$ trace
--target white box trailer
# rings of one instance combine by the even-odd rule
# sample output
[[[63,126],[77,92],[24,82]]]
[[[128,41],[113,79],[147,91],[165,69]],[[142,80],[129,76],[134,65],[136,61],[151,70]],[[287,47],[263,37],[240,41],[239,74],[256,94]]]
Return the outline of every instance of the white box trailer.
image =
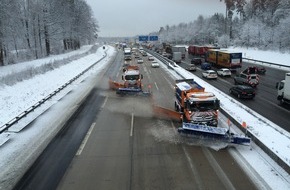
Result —
[[[173,61],[177,63],[181,63],[182,57],[182,53],[180,52],[173,52],[172,59]]]
[[[186,51],[186,47],[180,46],[173,46],[172,48],[172,52],[181,52],[182,58],[185,58]]]

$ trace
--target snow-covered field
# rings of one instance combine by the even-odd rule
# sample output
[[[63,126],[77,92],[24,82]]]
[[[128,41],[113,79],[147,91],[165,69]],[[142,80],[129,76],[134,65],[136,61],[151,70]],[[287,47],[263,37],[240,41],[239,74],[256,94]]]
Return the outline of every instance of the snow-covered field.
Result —
[[[5,145],[0,147],[0,189],[10,189],[17,178],[21,176],[26,168],[27,169],[34,159],[34,151],[40,151],[58,131],[61,124],[76,108],[74,107],[81,98],[78,96],[85,96],[84,92],[88,92],[92,84],[93,76],[98,76],[106,66],[115,52],[113,47],[107,46],[106,49],[108,56],[100,62],[88,73],[82,79],[86,82],[73,84],[72,92],[63,100],[54,105],[50,112],[53,118],[59,115],[58,110],[67,109],[67,105],[70,105],[65,117],[52,124],[48,116],[33,124],[32,130],[28,130],[18,133],[5,133],[0,136],[0,146],[1,144],[1,139],[11,139]],[[36,102],[40,100],[75,76],[81,71],[85,69],[103,57],[105,53],[103,49],[99,48],[97,53],[92,54],[55,69],[44,74],[39,75],[11,86],[0,84],[0,92],[1,96],[0,103],[0,112],[1,116],[0,121],[0,125],[4,124]],[[271,138],[271,142],[268,146],[282,158],[290,166],[290,135],[270,121],[256,113],[250,114],[244,109],[249,110],[249,109],[204,81],[195,77],[198,83],[215,93],[221,101],[221,106],[232,115],[239,119],[241,122],[245,121],[248,125],[248,130],[257,135],[262,142],[267,143]],[[244,166],[249,171],[254,171],[259,173],[262,179],[256,179],[264,182],[272,189],[290,189],[290,177],[283,169],[278,166],[253,144],[251,147],[238,147],[234,150],[230,150],[237,159],[242,160],[247,160],[249,164]],[[290,60],[290,54],[280,54],[278,55],[274,52],[266,52],[233,48],[236,51],[242,51],[246,57],[254,59],[263,59],[267,55],[269,59],[263,61],[274,62],[280,64],[290,65],[287,61]],[[14,66],[10,70],[8,66],[3,73],[0,67],[0,77],[5,73],[19,72],[18,69],[23,69],[28,63],[20,63],[18,67]],[[178,67],[177,72],[186,77],[192,78],[192,74]],[[38,59],[38,64],[45,64],[49,62],[48,60],[42,61]],[[179,77],[175,72],[168,70],[174,77]],[[31,144],[31,139],[37,140],[38,144]],[[23,166],[20,164],[26,162],[29,156],[28,165]],[[29,147],[30,151],[21,151]],[[59,100],[52,100],[51,102],[55,103]],[[53,124],[56,128],[51,129]],[[267,125],[261,121],[266,121]],[[167,67],[162,68],[167,69]]]

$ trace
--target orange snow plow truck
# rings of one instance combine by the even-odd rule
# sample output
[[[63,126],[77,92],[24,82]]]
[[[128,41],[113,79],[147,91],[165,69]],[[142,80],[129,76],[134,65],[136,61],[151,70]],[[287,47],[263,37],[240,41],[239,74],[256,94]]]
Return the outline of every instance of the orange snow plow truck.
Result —
[[[181,80],[176,80],[175,89],[175,111],[160,107],[154,105],[154,111],[160,116],[165,116],[174,119],[182,121],[184,123],[189,123],[216,127],[218,123],[218,111],[220,103],[218,99],[213,93],[204,91],[206,90],[192,79],[183,79]]]
[[[110,88],[116,90],[116,93],[122,95],[128,95],[126,94],[133,95],[143,95],[147,96],[151,95],[151,93],[148,89],[148,91],[143,91],[143,85],[142,83],[143,75],[141,74],[138,66],[136,66],[130,65],[123,69],[122,81],[123,79],[124,83],[119,83],[115,81],[109,80],[109,84]]]
[[[224,141],[229,143],[238,144],[249,145],[250,141],[250,138],[238,135],[230,132],[228,128],[218,127],[218,111],[220,107],[220,102],[214,94],[210,92],[205,92],[205,89],[197,83],[192,79],[185,79],[183,80],[176,80],[175,89],[175,94],[176,98],[175,103],[175,111],[160,107],[154,105],[154,112],[158,115],[162,117],[167,117],[172,119],[176,119],[182,121],[182,126],[178,127],[178,132],[183,135],[195,137],[202,137]]]

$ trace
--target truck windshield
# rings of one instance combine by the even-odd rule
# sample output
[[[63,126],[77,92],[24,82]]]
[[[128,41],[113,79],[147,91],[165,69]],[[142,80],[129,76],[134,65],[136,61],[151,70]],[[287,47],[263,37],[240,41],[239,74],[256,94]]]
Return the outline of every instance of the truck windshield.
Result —
[[[215,110],[219,109],[219,101],[202,101],[200,102],[195,102],[189,103],[189,110],[194,111],[200,111]]]
[[[126,75],[125,78],[125,80],[138,80],[139,79],[139,75]]]

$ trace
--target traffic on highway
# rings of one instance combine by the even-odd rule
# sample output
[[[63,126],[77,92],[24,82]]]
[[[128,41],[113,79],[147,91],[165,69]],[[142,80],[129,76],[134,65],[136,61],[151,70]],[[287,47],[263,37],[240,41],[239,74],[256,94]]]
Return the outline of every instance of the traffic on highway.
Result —
[[[117,53],[106,69],[101,79],[95,82],[96,87],[82,104],[78,110],[26,173],[14,189],[79,189],[85,187],[89,189],[190,189],[194,186],[200,189],[247,189],[255,189],[268,188],[267,183],[260,179],[258,174],[253,176],[250,171],[243,168],[246,162],[241,160],[237,160],[238,155],[234,147],[225,149],[230,144],[249,145],[251,138],[244,136],[240,136],[223,127],[227,125],[227,117],[217,111],[219,107],[219,100],[210,92],[205,92],[205,88],[190,80],[177,80],[164,68],[163,64],[148,47],[134,47],[134,51],[130,53],[117,46]],[[254,88],[249,85],[235,85],[234,76],[238,71],[231,71],[230,77],[227,70],[219,70],[214,67],[209,68],[215,72],[215,80],[210,80],[202,74],[206,71],[200,68],[200,64],[194,64],[196,70],[191,72],[242,103],[259,110],[264,110],[268,100],[259,96],[263,89],[268,90],[268,86],[263,87],[266,76],[276,72],[268,69],[267,73],[259,78],[259,86]],[[186,54],[178,65],[186,69],[191,62],[193,56]],[[254,66],[244,63],[240,70],[244,71]],[[232,88],[236,86],[241,88],[242,92]],[[249,98],[254,100],[247,100],[243,98]],[[51,162],[55,163],[52,168]],[[158,67],[153,64],[158,63]],[[45,174],[49,171],[49,175]]]

